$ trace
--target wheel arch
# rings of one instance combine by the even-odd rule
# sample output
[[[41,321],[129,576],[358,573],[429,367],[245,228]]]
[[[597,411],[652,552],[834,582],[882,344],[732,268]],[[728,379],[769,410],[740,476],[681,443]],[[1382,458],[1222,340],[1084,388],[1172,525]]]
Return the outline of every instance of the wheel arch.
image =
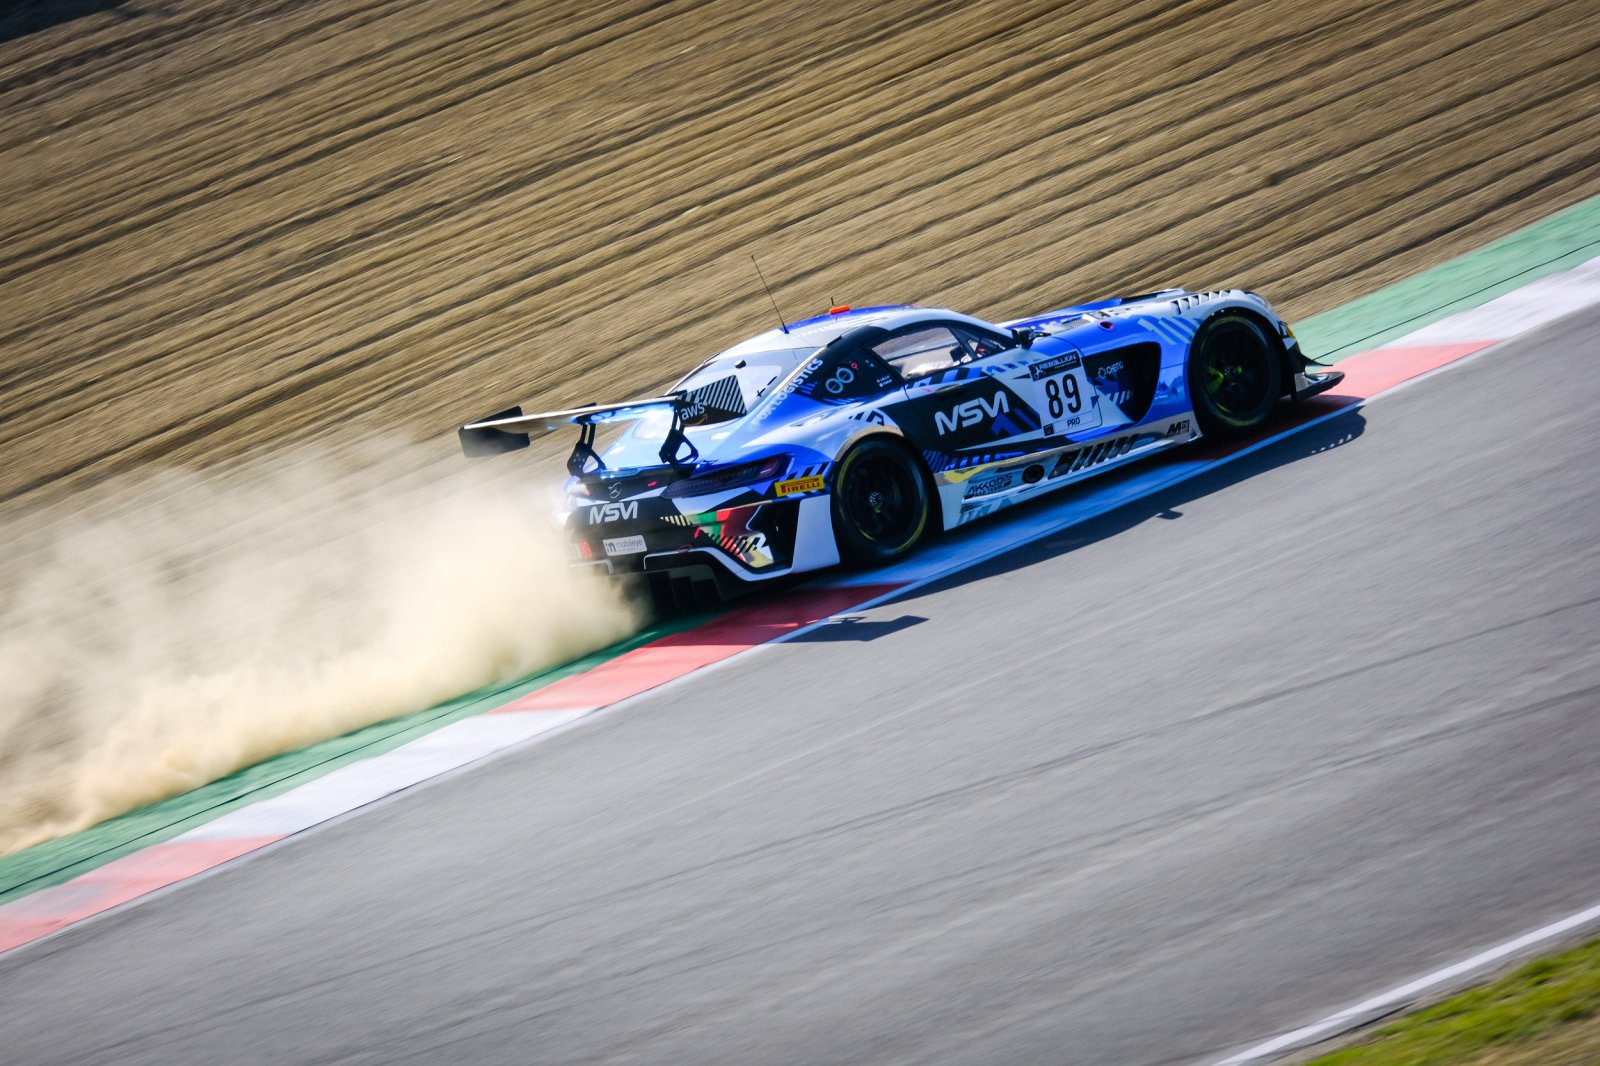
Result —
[[[1197,339],[1201,331],[1214,320],[1227,315],[1233,315],[1251,320],[1263,329],[1280,363],[1282,373],[1279,397],[1293,394],[1295,375],[1301,372],[1301,367],[1294,365],[1294,360],[1279,331],[1277,324],[1268,315],[1253,307],[1241,304],[1233,304],[1213,310],[1201,321],[1195,335]],[[1191,340],[1190,352],[1192,355],[1194,344]]]
[[[937,479],[924,454],[903,430],[893,427],[874,425],[850,437],[840,449],[834,462],[836,467],[851,451],[868,441],[890,444],[906,455],[924,483],[931,506],[930,527],[934,532],[944,531],[944,506],[939,492]]]

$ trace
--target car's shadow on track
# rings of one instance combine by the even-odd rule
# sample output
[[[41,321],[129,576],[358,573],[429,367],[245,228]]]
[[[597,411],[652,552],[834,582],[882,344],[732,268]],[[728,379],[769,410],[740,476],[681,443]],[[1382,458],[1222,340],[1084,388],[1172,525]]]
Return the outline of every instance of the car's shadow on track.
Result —
[[[1020,546],[977,565],[936,580],[890,602],[901,603],[1027,567],[1044,560],[1115,536],[1152,519],[1181,520],[1184,505],[1274,469],[1312,458],[1354,441],[1364,432],[1366,421],[1359,409],[1295,431],[1285,437],[1186,480]],[[1060,503],[1063,496],[1052,496],[1033,501],[999,517],[1000,522],[1020,516],[1035,507],[1046,508]],[[1104,485],[1114,477],[1136,476],[1141,469],[1137,464],[1125,471],[1086,483]],[[1166,462],[1178,462],[1195,457],[1180,450]],[[1285,422],[1270,426],[1269,433],[1285,431]]]
[[[874,620],[855,615],[846,614],[832,618],[819,625],[792,638],[793,643],[867,642],[911,627],[929,620],[924,617],[913,615],[904,615],[892,619]]]

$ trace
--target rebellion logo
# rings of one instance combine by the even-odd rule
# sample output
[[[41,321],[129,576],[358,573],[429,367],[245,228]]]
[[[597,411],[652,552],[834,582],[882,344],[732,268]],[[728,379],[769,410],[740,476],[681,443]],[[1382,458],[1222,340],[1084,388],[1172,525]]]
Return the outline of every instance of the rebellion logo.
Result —
[[[1039,380],[1046,377],[1079,368],[1082,360],[1076,351],[1059,355],[1033,364],[1028,367],[1030,377],[1034,380]]]
[[[990,398],[979,397],[962,402],[947,412],[934,412],[935,431],[941,435],[953,433],[959,429],[968,428],[982,424],[986,417],[992,419],[1011,410],[1006,392],[998,392]]]

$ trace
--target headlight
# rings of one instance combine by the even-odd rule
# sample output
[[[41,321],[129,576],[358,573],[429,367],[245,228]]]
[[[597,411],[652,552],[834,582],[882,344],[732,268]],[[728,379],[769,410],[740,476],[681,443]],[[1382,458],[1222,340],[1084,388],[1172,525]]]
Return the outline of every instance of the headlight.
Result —
[[[780,477],[788,469],[789,456],[780,454],[765,459],[722,468],[682,481],[671,484],[661,494],[666,498],[677,498],[710,494]]]

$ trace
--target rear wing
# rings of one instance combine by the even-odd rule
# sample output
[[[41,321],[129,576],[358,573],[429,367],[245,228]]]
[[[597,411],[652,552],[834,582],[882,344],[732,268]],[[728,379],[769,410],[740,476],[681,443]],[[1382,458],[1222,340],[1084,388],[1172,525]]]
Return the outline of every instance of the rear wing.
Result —
[[[563,411],[524,414],[519,405],[459,427],[458,434],[464,454],[469,457],[481,457],[527,448],[533,435],[544,435],[570,425],[579,426],[579,439],[567,461],[567,469],[573,476],[605,470],[603,462],[593,448],[595,428],[600,423],[638,419],[660,411],[671,411],[671,424],[659,452],[663,464],[678,467],[693,465],[699,453],[683,432],[683,417],[697,409],[682,392],[615,404],[586,406]]]

